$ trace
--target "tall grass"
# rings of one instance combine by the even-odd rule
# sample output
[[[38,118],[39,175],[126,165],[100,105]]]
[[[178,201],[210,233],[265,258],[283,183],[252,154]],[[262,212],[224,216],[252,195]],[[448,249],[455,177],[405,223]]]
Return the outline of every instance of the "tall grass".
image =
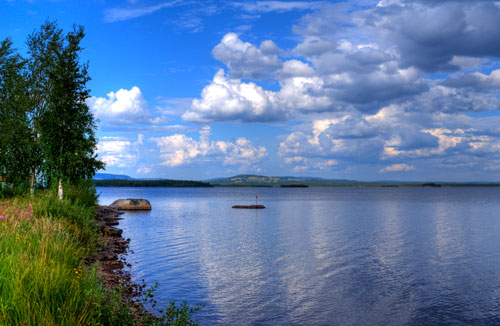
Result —
[[[95,248],[95,241],[98,237],[92,222],[94,211],[93,207],[84,207],[69,200],[59,201],[49,194],[43,194],[34,199],[22,198],[0,201],[0,325],[102,325],[111,324],[113,316],[103,316],[103,307],[109,296],[108,291],[101,286],[95,267],[84,266],[83,261]]]
[[[94,190],[86,185],[68,189],[67,198],[61,201],[49,192],[38,194],[33,198],[27,196],[0,200],[0,326],[16,325],[43,326],[66,325],[70,326],[87,325],[195,325],[191,318],[191,314],[194,310],[187,311],[184,306],[167,309],[168,316],[157,318],[147,315],[139,320],[135,319],[126,300],[124,300],[119,289],[110,289],[103,287],[96,266],[88,266],[84,264],[85,259],[93,255],[101,238],[94,220],[97,197]]]
[[[70,221],[56,218],[43,210],[38,214],[38,210],[45,207],[50,198],[49,196],[42,196],[33,201],[18,199],[0,204],[0,242],[1,259],[0,264],[0,324],[13,325],[85,325],[91,316],[87,314],[87,304],[95,299],[88,294],[80,291],[82,284],[95,280],[95,270],[83,270],[82,261],[89,249],[80,240],[82,233],[79,227]]]

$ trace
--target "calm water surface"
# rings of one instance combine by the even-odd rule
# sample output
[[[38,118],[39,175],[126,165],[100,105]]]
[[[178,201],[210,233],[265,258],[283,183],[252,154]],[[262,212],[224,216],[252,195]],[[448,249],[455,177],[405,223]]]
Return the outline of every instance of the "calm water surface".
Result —
[[[120,224],[125,236],[132,238],[128,259],[134,280],[159,281],[156,299],[164,306],[172,299],[206,305],[196,318],[203,325],[500,325],[500,188],[179,188],[99,188],[101,204],[109,204],[117,198],[145,198],[151,201],[154,210],[144,213],[126,213]],[[235,204],[253,204],[257,195],[265,210],[235,210],[230,207]]]

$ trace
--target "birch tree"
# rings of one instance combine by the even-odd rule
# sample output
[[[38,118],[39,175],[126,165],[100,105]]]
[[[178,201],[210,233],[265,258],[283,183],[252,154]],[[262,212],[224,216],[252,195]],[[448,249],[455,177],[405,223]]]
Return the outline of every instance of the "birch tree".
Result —
[[[29,87],[29,92],[30,106],[27,114],[29,119],[29,123],[31,135],[32,150],[29,159],[31,166],[31,176],[30,187],[33,195],[38,177],[43,176],[42,171],[42,166],[44,163],[44,154],[42,151],[40,139],[40,120],[44,113],[48,110],[49,104],[49,94],[52,88],[51,72],[54,68],[56,63],[57,55],[61,50],[62,46],[62,37],[63,31],[57,27],[56,22],[46,21],[41,27],[39,31],[35,31],[28,36],[27,43],[28,48],[27,71]]]
[[[0,43],[0,174],[5,181],[20,187],[25,187],[30,174],[31,140],[30,142],[29,122],[26,114],[29,104],[27,96],[28,91],[25,73],[25,62],[21,56],[14,51],[11,39],[6,39]]]
[[[40,133],[41,147],[44,154],[43,172],[48,178],[49,182],[53,185],[57,182],[59,198],[63,198],[63,183],[75,183],[92,177],[96,171],[103,168],[104,164],[97,159],[96,148],[97,141],[94,132],[96,128],[94,118],[85,101],[89,96],[89,90],[86,85],[90,78],[88,74],[88,64],[80,64],[81,42],[85,35],[83,27],[75,27],[65,37],[60,48],[55,54],[54,65],[49,71],[50,88],[47,94],[47,109],[42,112],[40,118]]]

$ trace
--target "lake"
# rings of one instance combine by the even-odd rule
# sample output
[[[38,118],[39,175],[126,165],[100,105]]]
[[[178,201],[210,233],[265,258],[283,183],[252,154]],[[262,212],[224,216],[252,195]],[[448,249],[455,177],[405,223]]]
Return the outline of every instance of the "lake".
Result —
[[[159,281],[156,298],[165,307],[170,300],[186,301],[191,305],[204,304],[202,311],[194,316],[202,325],[500,325],[500,188],[443,188],[98,188],[101,204],[109,204],[119,198],[144,198],[150,200],[153,208],[151,212],[125,213],[120,224],[125,238],[131,238],[128,260],[134,281],[146,280],[150,284]],[[262,210],[239,210],[230,208],[236,204],[254,204],[257,194],[259,203],[267,207]]]

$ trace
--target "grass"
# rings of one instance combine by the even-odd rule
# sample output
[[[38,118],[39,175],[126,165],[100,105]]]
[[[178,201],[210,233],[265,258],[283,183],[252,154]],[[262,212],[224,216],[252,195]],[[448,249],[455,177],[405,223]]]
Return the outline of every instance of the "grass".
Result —
[[[24,198],[8,201],[3,201],[0,205],[0,216],[4,216],[0,222],[0,251],[2,258],[0,262],[0,324],[5,325],[98,325],[96,312],[91,306],[104,302],[105,292],[100,286],[95,268],[83,268],[83,260],[93,248],[89,244],[90,231],[80,227],[77,222],[56,214],[46,208],[54,202],[51,196],[45,195],[32,200]],[[91,211],[65,201],[57,206],[56,213],[62,213],[64,209],[74,209],[73,217],[80,213],[80,222],[92,219]]]
[[[0,200],[0,325],[31,325],[35,326],[72,325],[194,325],[189,310],[183,307],[167,310],[171,315],[160,318],[146,317],[136,320],[130,310],[130,305],[122,296],[119,289],[109,289],[102,286],[96,265],[88,266],[83,262],[94,253],[100,240],[99,232],[94,222],[96,196],[88,187],[84,192],[78,189],[68,192],[68,198],[61,201],[50,193],[41,193],[33,198],[27,196]]]

